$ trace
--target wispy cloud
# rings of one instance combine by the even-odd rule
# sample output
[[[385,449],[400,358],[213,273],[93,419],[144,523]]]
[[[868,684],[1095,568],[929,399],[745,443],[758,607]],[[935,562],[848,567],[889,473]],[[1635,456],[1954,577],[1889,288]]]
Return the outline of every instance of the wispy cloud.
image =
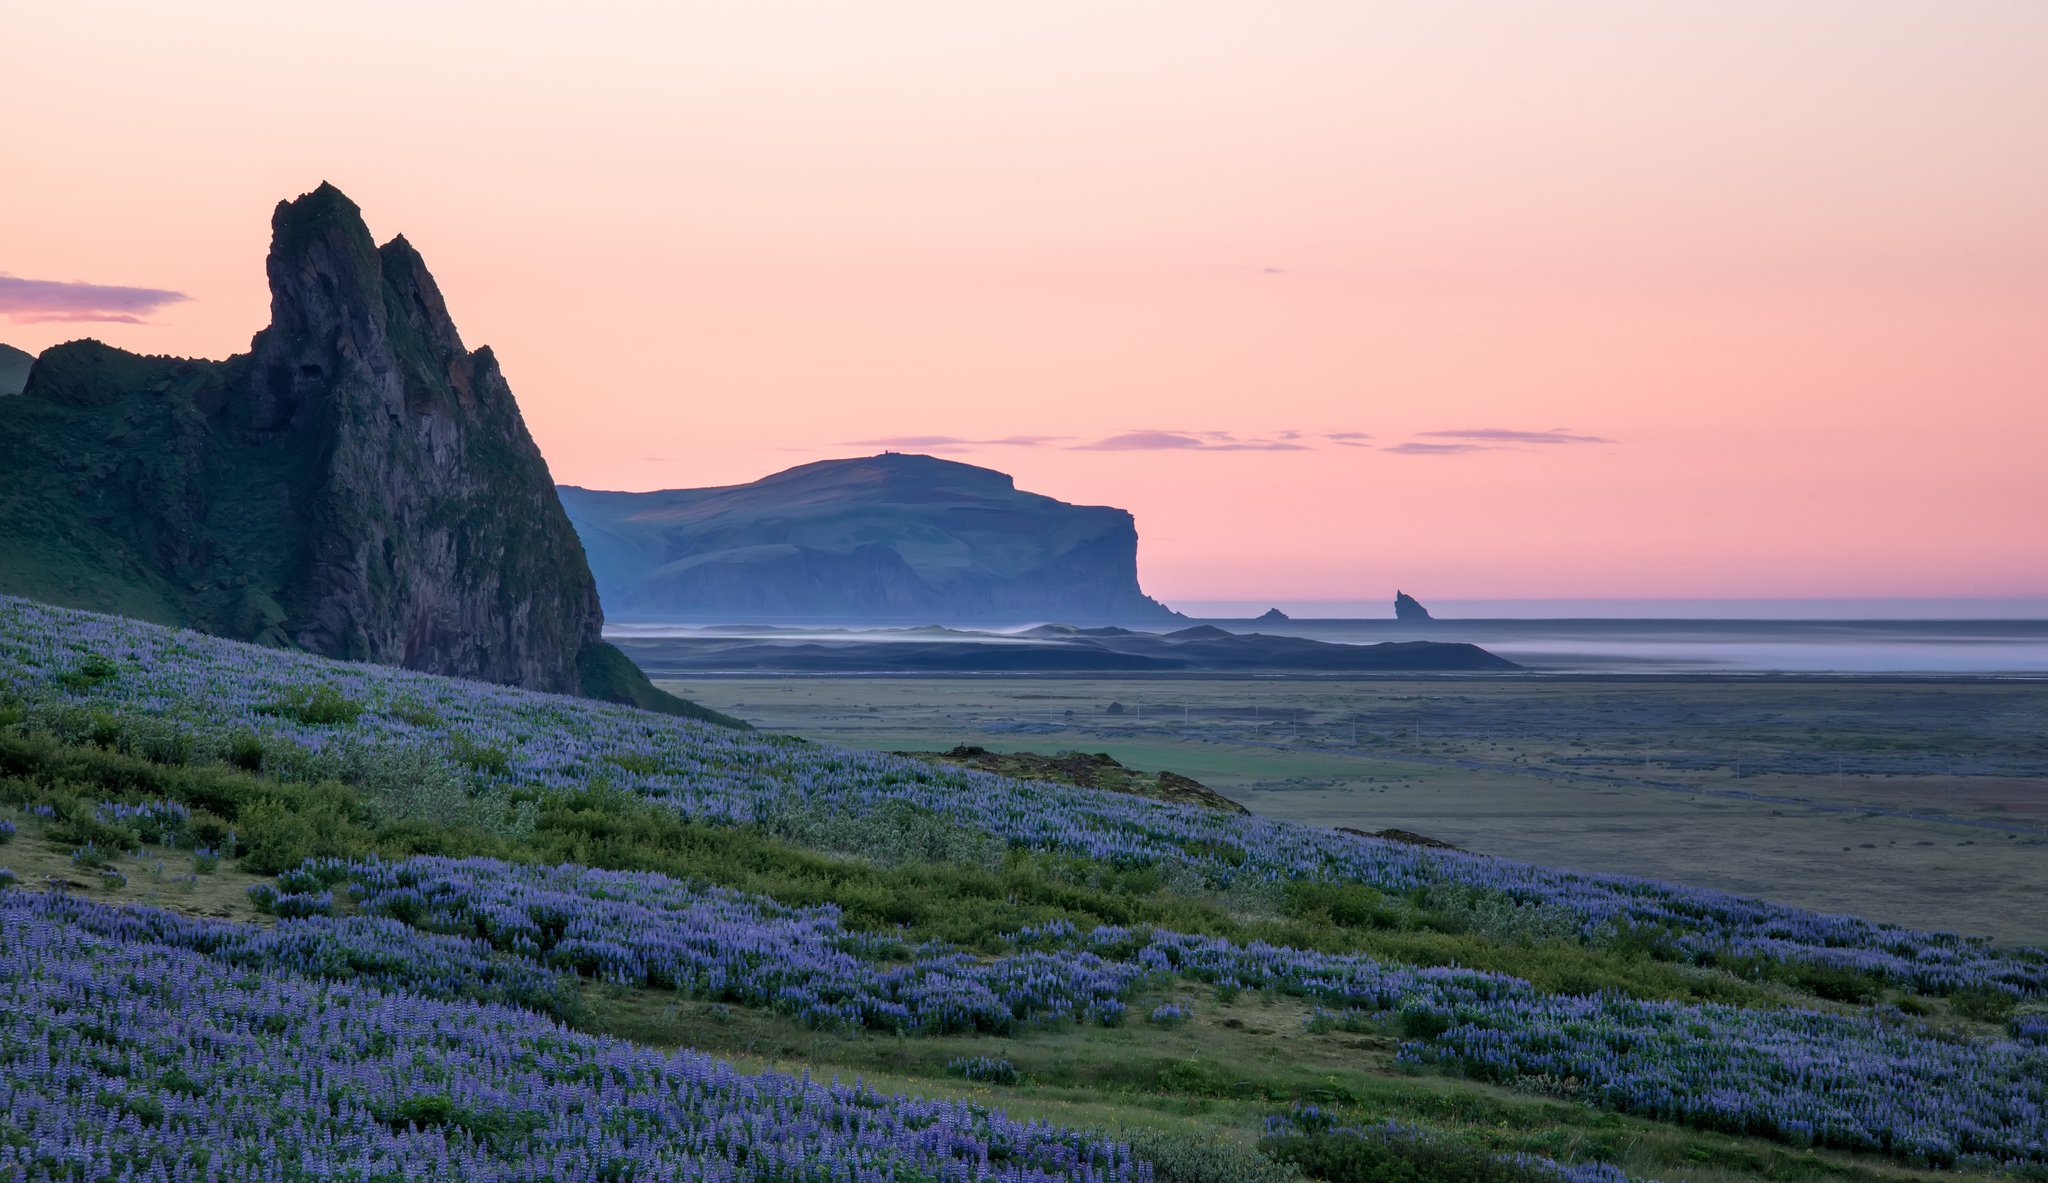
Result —
[[[1597,436],[1574,434],[1567,429],[1557,428],[1544,431],[1532,431],[1491,428],[1418,432],[1419,436],[1474,441],[1554,445],[1577,444],[1613,444],[1615,440]]]
[[[891,448],[910,447],[955,448],[981,446],[1040,447],[1075,438],[1070,436],[1046,435],[1018,435],[981,439],[940,435],[906,435],[900,436],[844,441],[849,446],[875,446]]]
[[[101,322],[143,324],[144,318],[164,306],[191,298],[183,293],[168,290],[74,282],[28,279],[0,272],[0,314],[15,324],[54,322]]]
[[[1411,441],[1389,447],[1383,450],[1395,454],[1418,455],[1452,455],[1491,450],[1501,450],[1494,446],[1468,443],[1432,443]]]
[[[990,447],[1049,448],[1090,451],[1285,452],[1313,450],[1331,444],[1347,447],[1371,448],[1369,432],[1307,432],[1293,429],[1251,436],[1223,430],[1193,429],[1142,429],[1088,441],[1072,435],[1024,434],[985,438],[933,434],[889,436],[842,441],[847,446],[926,450],[937,453],[952,453]]]
[[[1307,450],[1303,445],[1284,439],[1258,438],[1241,438],[1230,432],[1177,430],[1142,430],[1123,433],[1089,443],[1073,445],[1076,450],[1131,451],[1297,451]]]

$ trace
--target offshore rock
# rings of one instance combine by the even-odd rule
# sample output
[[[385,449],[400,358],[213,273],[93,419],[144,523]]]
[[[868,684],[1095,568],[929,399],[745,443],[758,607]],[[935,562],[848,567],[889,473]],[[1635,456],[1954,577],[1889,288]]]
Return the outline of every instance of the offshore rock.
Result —
[[[1404,592],[1398,592],[1394,604],[1396,620],[1413,623],[1426,622],[1434,620],[1427,609],[1415,599]]]

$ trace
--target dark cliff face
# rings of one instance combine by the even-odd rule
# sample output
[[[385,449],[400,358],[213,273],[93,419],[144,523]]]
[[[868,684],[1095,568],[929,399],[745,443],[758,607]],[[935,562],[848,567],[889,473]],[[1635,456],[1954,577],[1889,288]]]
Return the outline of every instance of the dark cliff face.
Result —
[[[576,690],[578,652],[597,641],[602,619],[594,586],[548,473],[491,352],[465,349],[434,281],[417,252],[401,237],[375,247],[353,203],[327,186],[276,210],[268,267],[273,322],[254,342],[240,396],[254,432],[299,438],[318,458],[303,496],[308,542],[288,605],[292,641],[312,651],[555,691]]]
[[[1170,611],[1140,591],[1136,568],[1137,532],[1131,515],[1122,509],[1072,505],[1018,489],[1005,473],[925,456],[889,454],[804,465],[746,485],[637,494],[563,488],[563,501],[586,546],[608,609],[613,616],[702,620],[795,619],[923,621],[1153,621],[1172,618]]]
[[[401,237],[377,248],[354,204],[330,185],[276,207],[268,265],[273,317],[247,353],[220,363],[133,355],[87,340],[51,348],[36,361],[23,396],[0,402],[0,441],[11,457],[0,477],[0,590],[338,656],[563,693],[602,687],[603,696],[680,709],[598,638],[603,615],[583,551],[492,353],[465,348],[421,256]]]
[[[34,361],[34,355],[0,342],[0,398],[20,394],[25,387],[29,371]]]

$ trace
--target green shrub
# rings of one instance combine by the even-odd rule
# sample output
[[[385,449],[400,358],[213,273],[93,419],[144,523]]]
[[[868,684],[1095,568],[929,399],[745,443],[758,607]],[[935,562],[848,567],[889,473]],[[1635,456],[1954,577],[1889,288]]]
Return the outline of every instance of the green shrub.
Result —
[[[439,726],[442,721],[438,713],[417,699],[403,698],[393,702],[386,707],[385,713],[398,720],[415,727],[425,728]]]
[[[2013,996],[1989,987],[1978,986],[1959,991],[1949,996],[1950,1005],[1957,1014],[1977,1021],[2003,1024],[2011,1018],[2017,1006],[2017,1001]]]
[[[72,850],[70,861],[79,868],[91,870],[103,869],[109,866],[114,856],[105,849],[92,844],[88,844]]]
[[[283,798],[259,798],[242,807],[236,819],[242,869],[269,876],[295,867],[311,858],[344,857],[360,854],[370,847],[369,837],[354,814],[358,801],[345,787],[328,781]]]
[[[278,700],[258,708],[258,712],[287,718],[308,726],[345,726],[353,724],[363,712],[362,705],[348,699],[335,687],[325,684],[313,688],[297,687]]]
[[[476,743],[467,736],[460,733],[455,733],[448,736],[449,756],[454,762],[486,776],[504,776],[510,772],[510,754],[498,747]]]
[[[228,747],[227,762],[231,765],[252,773],[262,770],[265,749],[263,739],[253,732],[243,732],[230,739]]]
[[[1776,976],[1790,985],[1824,999],[1841,1002],[1863,1004],[1873,1002],[1879,997],[1883,987],[1882,980],[1852,969],[1801,962],[1785,963]]]
[[[1304,1177],[1299,1170],[1239,1143],[1220,1136],[1173,1132],[1157,1129],[1105,1131],[1103,1137],[1128,1143],[1136,1157],[1151,1162],[1157,1183],[1299,1183]]]
[[[1391,1124],[1363,1129],[1331,1128],[1299,1128],[1267,1137],[1261,1147],[1269,1155],[1327,1183],[1556,1183],[1556,1177],[1548,1172],[1498,1157],[1483,1147]]]
[[[1394,928],[1402,923],[1405,909],[1387,904],[1381,892],[1372,887],[1362,884],[1303,879],[1289,882],[1284,889],[1284,911],[1289,917],[1300,920],[1317,921],[1347,927]]]
[[[70,694],[84,694],[117,677],[119,670],[112,660],[102,654],[88,654],[78,665],[58,675],[56,679],[59,686]]]

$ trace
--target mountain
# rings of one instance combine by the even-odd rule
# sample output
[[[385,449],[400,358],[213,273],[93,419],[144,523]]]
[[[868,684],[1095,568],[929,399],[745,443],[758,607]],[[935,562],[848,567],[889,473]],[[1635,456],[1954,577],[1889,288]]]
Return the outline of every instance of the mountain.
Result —
[[[1396,619],[1405,622],[1416,623],[1433,621],[1433,617],[1419,601],[1403,592],[1398,592],[1393,606]]]
[[[699,710],[658,690],[600,637],[601,605],[581,548],[492,351],[465,348],[423,259],[402,236],[377,247],[354,204],[330,184],[275,208],[268,262],[272,325],[255,335],[250,351],[221,362],[134,355],[88,339],[54,347],[39,356],[21,396],[0,401],[0,591],[334,656],[555,692],[586,693],[684,714]]]
[[[994,622],[1044,619],[1149,622],[1173,620],[1176,614],[1139,590],[1136,567],[1137,533],[1132,515],[1123,509],[1074,505],[1017,489],[1010,475],[923,455],[887,453],[873,457],[813,462],[744,485],[639,493],[562,488],[562,501],[588,553],[603,601],[614,617],[719,620],[803,619]]]
[[[0,398],[20,394],[25,387],[29,371],[35,360],[34,355],[0,342]]]

